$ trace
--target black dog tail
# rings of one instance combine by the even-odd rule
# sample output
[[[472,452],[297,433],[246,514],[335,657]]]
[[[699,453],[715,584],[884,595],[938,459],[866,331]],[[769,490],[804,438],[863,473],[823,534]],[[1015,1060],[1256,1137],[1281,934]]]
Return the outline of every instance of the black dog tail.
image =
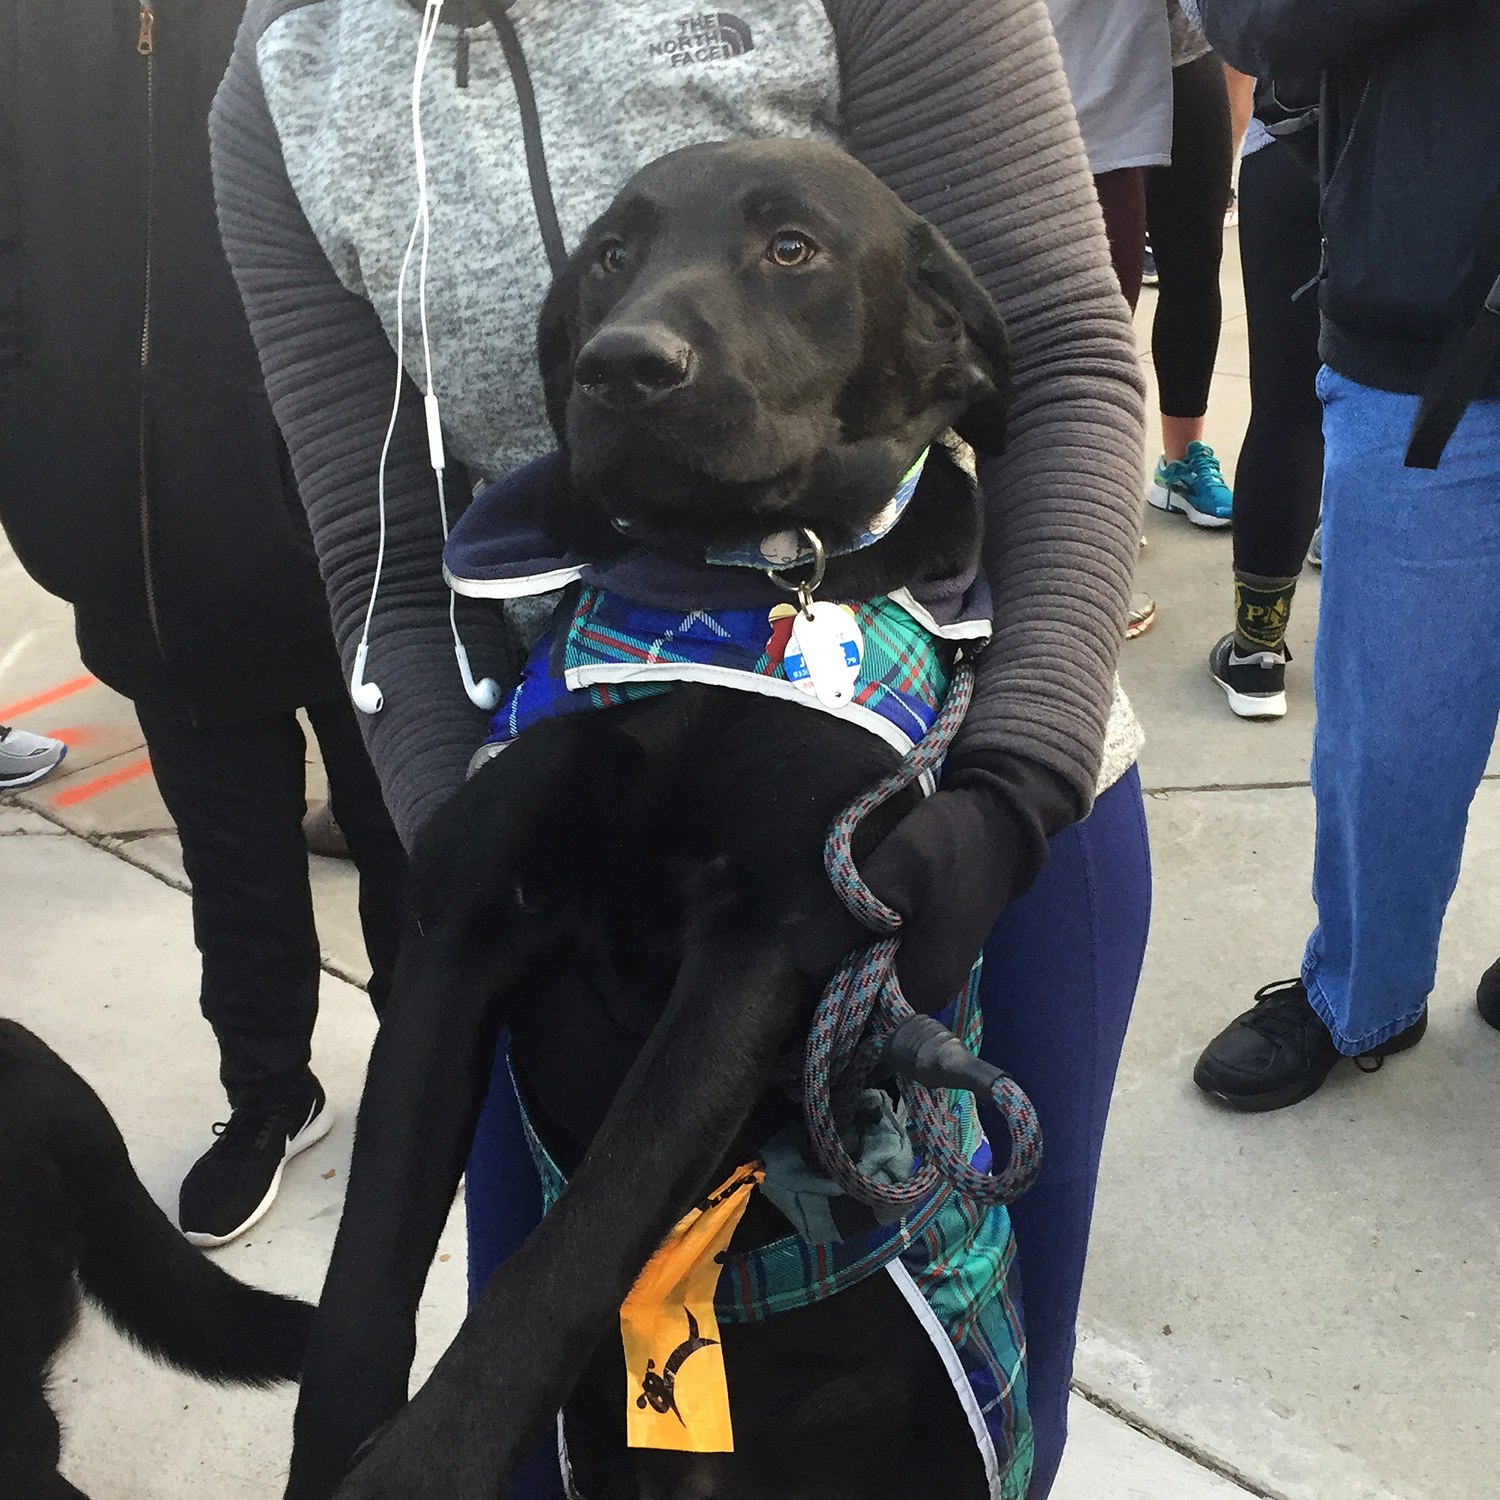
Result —
[[[298,1378],[315,1310],[309,1304],[245,1285],[190,1245],[151,1198],[132,1167],[126,1145],[104,1103],[78,1074],[36,1037],[14,1022],[0,1020],[0,1087],[5,1095],[0,1117],[12,1120],[54,1163],[73,1210],[78,1250],[78,1275],[84,1291],[125,1335],[154,1356],[208,1379],[261,1385]]]
[[[107,1195],[86,1211],[78,1276],[87,1295],[100,1306],[117,1328],[149,1353],[207,1379],[263,1385],[299,1377],[314,1311],[309,1304],[246,1285],[186,1242],[136,1177],[121,1142]]]

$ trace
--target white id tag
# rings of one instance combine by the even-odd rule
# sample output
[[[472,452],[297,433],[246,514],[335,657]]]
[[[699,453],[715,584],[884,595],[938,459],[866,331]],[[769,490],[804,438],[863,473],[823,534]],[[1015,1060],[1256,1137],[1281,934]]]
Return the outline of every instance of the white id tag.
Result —
[[[831,602],[819,601],[796,613],[783,661],[786,677],[799,688],[830,708],[843,707],[852,700],[861,665],[863,651],[862,632],[849,610]]]

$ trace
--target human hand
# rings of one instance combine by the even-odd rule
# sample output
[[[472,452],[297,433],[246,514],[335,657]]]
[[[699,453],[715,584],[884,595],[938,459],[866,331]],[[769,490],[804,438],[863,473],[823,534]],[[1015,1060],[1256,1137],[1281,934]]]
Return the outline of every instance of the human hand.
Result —
[[[859,872],[872,893],[903,917],[896,968],[905,998],[917,1011],[941,1011],[962,992],[973,964],[1000,912],[1030,885],[1045,861],[1045,842],[1025,824],[1009,801],[986,785],[960,785],[945,787],[919,803],[867,857]]]

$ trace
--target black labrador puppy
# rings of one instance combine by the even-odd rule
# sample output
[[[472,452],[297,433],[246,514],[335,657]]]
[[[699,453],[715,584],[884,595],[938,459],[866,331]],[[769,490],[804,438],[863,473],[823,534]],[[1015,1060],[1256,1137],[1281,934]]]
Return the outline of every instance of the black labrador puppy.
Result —
[[[260,1385],[298,1377],[314,1310],[305,1303],[246,1286],[186,1242],[149,1196],[131,1166],[125,1143],[103,1103],[83,1079],[34,1035],[14,1021],[0,1020],[0,1495],[9,1500],[83,1500],[82,1493],[59,1474],[60,1429],[46,1398],[47,1370],[78,1316],[79,1286],[119,1330],[156,1357],[210,1380]]]
[[[988,1492],[975,1444],[939,1359],[886,1276],[764,1324],[719,1327],[734,1409],[733,1454],[626,1449],[619,1310],[639,1273],[675,1222],[798,1112],[773,1077],[804,1045],[813,1004],[835,962],[861,939],[823,872],[822,851],[832,819],[900,760],[892,746],[832,715],[727,687],[691,684],[620,707],[541,721],[480,770],[427,828],[414,859],[414,918],[367,1076],[345,1209],[303,1378],[288,1496],[504,1496],[517,1466],[566,1405],[573,1481],[586,1500],[694,1496],[977,1500]],[[1008,349],[996,308],[947,241],[849,156],[808,142],[753,142],[687,148],[645,167],[589,232],[550,291],[538,340],[549,407],[569,476],[551,498],[549,528],[559,541],[596,558],[633,546],[698,559],[790,527],[816,531],[829,554],[823,597],[861,601],[974,565],[982,536],[978,493],[936,444],[901,522],[875,542],[844,553],[896,491],[918,452],[949,426],[988,452],[1000,442]],[[535,1129],[571,1181],[525,1245],[496,1271],[425,1387],[407,1404],[416,1302],[464,1165],[503,1027]],[[787,1223],[756,1195],[736,1233],[734,1248],[784,1237]],[[897,801],[866,823],[868,849],[910,804]]]

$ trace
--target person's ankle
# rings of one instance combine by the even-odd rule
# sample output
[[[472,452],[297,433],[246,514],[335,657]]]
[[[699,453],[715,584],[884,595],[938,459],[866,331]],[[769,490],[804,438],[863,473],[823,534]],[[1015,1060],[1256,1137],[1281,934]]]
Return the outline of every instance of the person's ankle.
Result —
[[[1270,653],[1284,658],[1287,654],[1284,637],[1272,643],[1248,640],[1237,627],[1233,634],[1233,653],[1236,658],[1243,660],[1262,653]]]
[[[1234,577],[1235,607],[1234,653],[1242,658],[1265,651],[1285,656],[1285,639],[1297,582],[1297,577],[1269,577],[1236,570]]]

